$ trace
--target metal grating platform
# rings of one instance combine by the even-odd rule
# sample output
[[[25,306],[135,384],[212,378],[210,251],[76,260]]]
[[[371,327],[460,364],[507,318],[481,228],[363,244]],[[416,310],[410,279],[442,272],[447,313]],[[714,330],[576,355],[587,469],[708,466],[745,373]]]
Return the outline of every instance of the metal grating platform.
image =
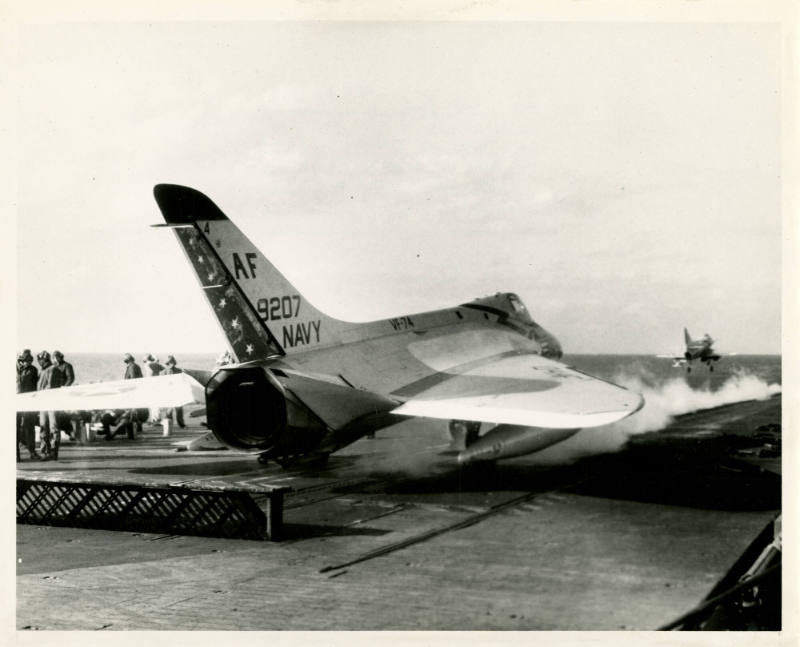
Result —
[[[65,526],[104,529],[264,540],[279,540],[282,525],[283,493],[289,488],[259,489],[255,492],[217,486],[203,487],[202,481],[176,485],[63,480],[49,476],[45,478],[17,478],[17,523]],[[267,499],[266,511],[257,504],[253,495]]]

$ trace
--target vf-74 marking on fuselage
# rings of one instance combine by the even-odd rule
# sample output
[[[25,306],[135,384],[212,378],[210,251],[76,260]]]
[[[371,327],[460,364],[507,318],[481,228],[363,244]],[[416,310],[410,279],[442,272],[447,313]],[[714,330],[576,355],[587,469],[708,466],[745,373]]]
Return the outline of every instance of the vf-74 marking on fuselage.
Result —
[[[395,331],[404,330],[414,328],[414,324],[412,320],[409,316],[401,316],[403,317],[391,318],[388,320]]]
[[[227,339],[237,364],[222,366],[211,375],[187,370],[184,374],[136,380],[136,392],[118,390],[99,384],[75,397],[70,387],[17,396],[20,410],[132,408],[150,406],[173,406],[204,400],[208,425],[221,444],[285,464],[297,458],[320,458],[376,430],[399,422],[402,416],[420,416],[447,420],[459,461],[495,460],[534,452],[561,441],[585,427],[601,427],[635,413],[644,403],[639,394],[577,371],[559,362],[563,352],[557,339],[533,320],[521,299],[513,293],[499,293],[448,308],[365,323],[337,320],[314,307],[206,195],[187,187],[158,184],[153,193],[166,222],[176,236]]]

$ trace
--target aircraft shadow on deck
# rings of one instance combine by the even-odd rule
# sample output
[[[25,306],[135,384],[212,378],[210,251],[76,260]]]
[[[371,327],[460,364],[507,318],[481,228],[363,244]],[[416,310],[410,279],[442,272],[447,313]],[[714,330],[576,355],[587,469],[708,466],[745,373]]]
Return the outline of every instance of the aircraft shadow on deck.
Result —
[[[725,437],[693,440],[675,439],[671,442],[662,438],[651,444],[641,442],[631,443],[617,453],[586,457],[568,465],[540,465],[510,462],[469,466],[433,466],[431,473],[407,473],[379,469],[362,471],[365,482],[331,487],[331,494],[408,496],[509,491],[535,492],[565,491],[588,496],[700,508],[730,510],[764,510],[779,509],[781,505],[781,476],[729,459],[731,444]],[[246,471],[250,475],[305,475],[305,470],[283,470],[267,466],[261,468],[238,460],[198,464],[135,468],[128,473],[144,475],[169,475],[192,477],[217,477],[234,476]],[[333,457],[329,468],[313,473],[318,478],[335,478],[350,468],[357,461],[356,457]]]
[[[690,450],[665,455],[664,451],[629,449],[617,455],[591,458],[582,461],[590,475],[588,479],[570,490],[576,494],[667,505],[719,510],[740,511],[776,510],[781,508],[781,476],[750,466],[710,460],[707,455],[695,454]]]
[[[419,476],[373,473],[375,481],[342,489],[342,493],[383,494],[396,496],[439,495],[505,491],[540,492],[563,491],[587,496],[716,510],[773,510],[781,508],[781,476],[732,460],[729,454],[731,447],[726,438],[688,441],[684,438],[671,443],[660,442],[651,446],[644,444],[629,444],[617,453],[586,457],[568,465],[536,465],[514,462],[458,467],[428,475]]]

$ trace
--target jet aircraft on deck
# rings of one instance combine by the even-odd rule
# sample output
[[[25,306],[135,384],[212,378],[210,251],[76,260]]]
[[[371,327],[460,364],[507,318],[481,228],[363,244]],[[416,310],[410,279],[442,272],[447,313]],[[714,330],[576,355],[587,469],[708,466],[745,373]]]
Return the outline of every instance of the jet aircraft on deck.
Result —
[[[285,465],[297,460],[320,459],[368,434],[401,421],[403,415],[447,419],[460,463],[512,457],[535,452],[570,437],[582,428],[604,426],[631,415],[643,406],[643,398],[637,393],[561,364],[562,349],[556,338],[535,322],[518,295],[499,293],[449,308],[366,323],[353,323],[332,318],[311,305],[206,195],[187,187],[161,183],[153,191],[166,226],[173,230],[225,335],[237,363],[209,371],[186,371],[182,374],[62,388],[18,396],[18,410],[88,410],[206,403],[208,427],[222,444]]]

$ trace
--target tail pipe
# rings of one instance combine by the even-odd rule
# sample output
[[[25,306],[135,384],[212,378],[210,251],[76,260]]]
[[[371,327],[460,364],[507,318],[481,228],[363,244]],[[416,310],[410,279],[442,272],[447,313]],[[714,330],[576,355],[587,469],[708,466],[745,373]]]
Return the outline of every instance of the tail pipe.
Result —
[[[284,389],[271,373],[262,366],[222,368],[216,372],[206,386],[207,423],[219,441],[232,448],[243,450],[267,450],[276,445],[285,433],[287,426],[287,409]]]

